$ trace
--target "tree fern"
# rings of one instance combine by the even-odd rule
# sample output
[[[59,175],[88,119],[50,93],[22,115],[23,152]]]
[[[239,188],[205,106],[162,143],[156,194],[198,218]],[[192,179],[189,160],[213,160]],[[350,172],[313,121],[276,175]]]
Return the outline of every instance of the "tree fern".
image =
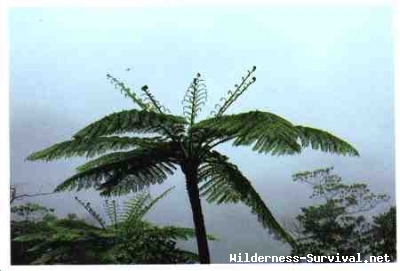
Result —
[[[214,109],[210,118],[199,121],[199,114],[207,98],[207,92],[204,79],[198,74],[193,79],[183,98],[183,116],[173,115],[161,104],[145,85],[141,88],[143,100],[121,81],[110,75],[107,77],[140,109],[130,109],[111,114],[84,127],[73,136],[72,140],[63,142],[28,156],[29,160],[50,160],[74,156],[85,156],[91,158],[97,155],[102,155],[85,163],[77,168],[77,173],[56,187],[56,191],[96,187],[102,195],[121,195],[142,190],[153,184],[163,183],[176,168],[181,168],[184,173],[196,230],[196,235],[201,263],[210,263],[205,227],[199,195],[198,180],[202,181],[201,193],[211,202],[242,202],[250,207],[264,226],[272,230],[275,235],[292,244],[293,240],[279,225],[265,204],[249,182],[238,169],[218,153],[212,151],[214,147],[229,141],[235,146],[250,146],[256,152],[274,155],[288,155],[301,153],[304,148],[310,147],[316,150],[343,155],[358,156],[357,150],[347,142],[326,131],[294,124],[280,116],[270,112],[253,111],[236,114],[225,114],[228,110],[256,81],[254,74],[257,67],[253,67],[242,78],[240,82],[234,86]],[[149,136],[144,138],[133,137],[126,135],[134,133]]]

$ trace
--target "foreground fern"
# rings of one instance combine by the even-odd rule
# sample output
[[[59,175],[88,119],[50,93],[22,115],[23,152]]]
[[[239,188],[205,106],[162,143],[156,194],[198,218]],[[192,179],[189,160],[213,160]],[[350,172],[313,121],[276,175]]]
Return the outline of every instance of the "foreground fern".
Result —
[[[104,206],[105,211],[108,216],[108,222],[97,213],[89,204],[75,198],[91,216],[98,222],[98,226],[89,224],[70,214],[68,218],[58,219],[54,216],[45,215],[42,221],[32,224],[30,228],[36,228],[34,232],[23,233],[13,238],[13,242],[28,245],[29,249],[23,253],[35,258],[31,264],[100,264],[158,264],[191,263],[198,262],[198,255],[189,251],[179,249],[176,245],[177,240],[187,240],[195,236],[195,229],[175,226],[157,226],[145,220],[144,215],[162,198],[172,189],[167,190],[153,200],[147,192],[139,193],[124,203],[121,209],[115,200],[111,201],[106,200]],[[209,240],[215,240],[213,236],[208,236]],[[22,224],[14,221],[14,225]]]
[[[252,186],[251,183],[227,157],[212,149],[218,145],[230,141],[236,146],[251,146],[256,152],[274,155],[298,154],[306,147],[335,154],[358,156],[358,152],[348,143],[325,131],[293,124],[287,120],[270,112],[254,111],[229,115],[225,113],[234,103],[257,80],[253,75],[256,69],[254,66],[242,79],[240,83],[234,86],[214,109],[208,119],[197,121],[198,115],[207,98],[207,94],[204,81],[198,73],[192,81],[183,99],[184,112],[183,116],[172,115],[150,92],[146,85],[141,88],[144,98],[140,98],[129,88],[115,77],[108,75],[110,81],[137,105],[139,109],[124,110],[107,116],[78,131],[71,139],[30,155],[28,160],[43,160],[47,161],[74,156],[83,156],[90,158],[96,155],[103,155],[77,168],[78,173],[67,179],[56,188],[57,191],[95,187],[104,195],[120,195],[141,190],[153,184],[162,183],[179,166],[186,176],[186,186],[190,201],[196,233],[199,254],[201,263],[209,263],[210,259],[200,198],[202,194],[208,201],[220,203],[241,202],[250,207],[264,227],[268,228],[276,237],[284,240],[293,245],[295,241],[278,223],[261,197]],[[133,133],[148,134],[147,138],[132,136]]]

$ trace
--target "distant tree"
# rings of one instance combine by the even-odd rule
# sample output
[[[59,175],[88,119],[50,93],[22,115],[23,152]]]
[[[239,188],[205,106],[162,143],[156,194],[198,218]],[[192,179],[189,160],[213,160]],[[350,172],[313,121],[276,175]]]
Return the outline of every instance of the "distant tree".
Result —
[[[185,175],[187,192],[189,197],[196,234],[200,263],[210,263],[210,258],[200,197],[205,196],[208,202],[225,203],[236,203],[240,201],[250,207],[264,227],[268,228],[276,237],[294,245],[294,240],[280,225],[260,196],[236,165],[232,164],[226,156],[213,149],[220,144],[230,141],[236,146],[252,146],[254,151],[276,155],[288,155],[301,153],[302,149],[309,147],[327,152],[345,155],[359,155],[351,145],[328,132],[304,126],[296,125],[279,116],[269,112],[255,111],[228,115],[224,114],[234,103],[256,80],[253,74],[257,67],[253,67],[242,79],[215,108],[210,117],[198,122],[197,118],[207,98],[207,93],[204,81],[198,73],[193,79],[183,99],[183,116],[174,115],[157,101],[146,85],[141,88],[145,99],[141,99],[123,83],[111,75],[107,75],[111,82],[136,104],[140,109],[125,110],[111,114],[89,125],[76,133],[70,140],[56,144],[48,148],[30,155],[28,160],[43,160],[47,161],[75,156],[84,156],[88,158],[108,152],[108,153],[77,168],[78,173],[57,186],[56,191],[95,187],[101,190],[103,194],[114,194],[119,195],[137,191],[153,184],[162,183],[178,166]],[[133,133],[146,133],[152,135],[148,137],[132,136]],[[132,149],[124,152],[116,151],[122,149]]]
[[[54,216],[44,216],[42,220],[32,224],[28,228],[34,226],[34,230],[22,234],[14,233],[13,242],[29,245],[25,252],[32,264],[55,264],[59,263],[68,264],[158,264],[185,263],[193,263],[198,262],[198,255],[189,251],[179,249],[176,244],[176,240],[186,240],[195,236],[194,229],[172,226],[157,226],[143,219],[144,215],[153,207],[155,203],[168,193],[170,189],[154,199],[151,199],[149,194],[144,192],[136,195],[125,203],[121,209],[115,200],[105,200],[105,210],[108,216],[109,223],[93,210],[89,203],[85,203],[77,198],[76,199],[98,223],[97,227],[88,223],[72,214],[65,218],[59,219]],[[27,220],[20,222],[15,225],[26,226]],[[22,205],[19,209],[25,209]],[[215,239],[211,235],[209,239]]]
[[[14,240],[17,237],[29,234],[33,234],[39,232],[43,227],[42,221],[53,218],[54,209],[45,207],[34,203],[28,203],[23,205],[13,206],[11,210],[12,217],[11,222],[11,264],[16,265],[28,265],[38,257],[41,255],[35,251],[30,251],[30,248],[34,247],[41,242],[37,240],[32,240],[24,242],[18,242]]]
[[[356,256],[359,252],[363,258],[371,253],[371,245],[369,234],[370,225],[362,213],[374,208],[380,203],[385,201],[389,198],[383,194],[378,195],[373,193],[368,189],[366,184],[359,183],[349,184],[344,184],[341,177],[330,173],[333,168],[328,168],[308,172],[298,173],[293,176],[294,181],[298,181],[311,185],[313,189],[311,197],[321,200],[320,204],[313,205],[305,208],[301,208],[302,213],[297,216],[297,244],[292,251],[292,255],[306,255],[310,253],[316,256],[341,254],[339,255]]]
[[[396,253],[396,207],[392,206],[387,212],[378,215],[374,217],[372,227],[369,233],[371,244],[371,254],[374,255],[382,256],[385,254],[389,255],[391,261],[396,261],[397,258]]]

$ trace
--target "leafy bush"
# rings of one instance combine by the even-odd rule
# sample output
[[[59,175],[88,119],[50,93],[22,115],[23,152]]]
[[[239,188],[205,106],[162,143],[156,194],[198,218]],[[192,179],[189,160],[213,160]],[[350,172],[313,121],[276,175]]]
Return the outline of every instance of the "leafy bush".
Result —
[[[387,196],[383,194],[375,194],[368,189],[367,185],[362,183],[344,184],[341,177],[330,173],[333,168],[328,168],[308,172],[298,173],[293,176],[294,181],[299,181],[311,185],[313,189],[312,197],[323,201],[321,203],[312,206],[301,208],[302,213],[297,216],[296,232],[298,236],[297,240],[297,244],[292,251],[292,255],[306,255],[310,253],[314,255],[339,255],[356,256],[359,252],[362,258],[370,255],[378,255],[390,254],[393,260],[395,257],[395,218],[395,212],[393,208],[389,213],[375,217],[373,224],[362,214],[371,210],[381,203],[388,200]]]

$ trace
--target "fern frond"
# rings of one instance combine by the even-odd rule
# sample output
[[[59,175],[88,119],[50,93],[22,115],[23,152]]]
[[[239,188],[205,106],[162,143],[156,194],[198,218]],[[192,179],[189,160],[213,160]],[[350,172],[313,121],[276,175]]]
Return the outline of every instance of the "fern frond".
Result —
[[[352,156],[359,156],[358,151],[348,143],[333,135],[325,131],[309,127],[301,126],[296,126],[296,130],[298,130],[298,135],[302,146],[305,147],[311,146],[312,149],[318,149],[325,152],[343,154],[348,154]]]
[[[168,109],[159,102],[152,93],[148,90],[148,86],[146,85],[141,88],[141,89],[144,93],[144,100],[146,103],[151,105],[151,107],[149,110],[155,109],[159,113],[170,113],[170,110]]]
[[[207,99],[207,92],[206,87],[204,81],[201,77],[200,73],[198,73],[191,83],[187,90],[182,102],[183,108],[183,113],[186,118],[191,126],[195,123],[196,118],[201,111],[201,106],[204,105]]]
[[[321,130],[300,126],[296,126],[283,118],[269,112],[253,111],[244,113],[222,116],[205,120],[198,123],[193,127],[193,131],[202,130],[208,131],[207,135],[209,139],[205,142],[206,150],[210,149],[221,143],[232,140],[234,146],[243,146],[253,145],[252,149],[260,153],[269,153],[273,155],[279,155],[300,153],[302,149],[310,146],[314,149],[318,149],[322,151],[331,152],[343,155],[358,155],[358,152],[348,143],[341,139]]]
[[[160,200],[166,196],[174,187],[171,187],[159,195],[155,198],[150,200],[147,204],[143,205],[140,212],[140,216],[143,218],[146,213]]]
[[[120,89],[121,93],[122,93],[127,97],[131,98],[132,101],[139,106],[142,110],[146,110],[149,108],[149,104],[144,102],[141,98],[140,98],[128,87],[121,81],[109,74],[107,74],[107,77],[110,81],[115,87]]]
[[[297,132],[293,125],[288,121],[272,113],[255,111],[245,113],[222,116],[205,120],[200,122],[195,125],[194,130],[204,130],[208,131],[207,136],[208,138],[206,144],[211,148],[222,142],[234,139],[233,146],[245,145],[246,146],[254,144],[252,149],[255,151],[277,155],[299,153],[302,147],[297,142]],[[212,144],[215,140],[216,144]]]
[[[89,202],[85,203],[82,201],[77,197],[75,197],[75,200],[93,217],[100,225],[104,230],[106,227],[106,225],[104,221],[98,213],[94,211],[93,207],[92,209]]]
[[[49,161],[64,158],[69,158],[75,156],[84,156],[88,158],[104,153],[108,151],[125,149],[126,148],[151,146],[154,144],[163,140],[161,137],[146,138],[132,137],[126,137],[111,136],[107,137],[97,137],[89,140],[79,139],[74,139],[62,142],[37,152],[33,153],[27,157],[27,160],[42,160]]]
[[[251,75],[255,72],[256,68],[254,65],[252,69],[247,71],[247,75],[243,77],[240,83],[235,85],[235,89],[233,92],[229,90],[226,98],[224,97],[219,100],[224,103],[220,104],[216,104],[215,107],[214,111],[211,112],[212,116],[214,114],[216,118],[222,115],[223,115],[228,108],[248,89],[251,84],[255,83],[256,79],[257,78],[253,76],[250,80]]]
[[[159,200],[167,195],[173,188],[172,186],[154,199],[151,199],[150,192],[144,192],[137,194],[132,198],[125,202],[124,207],[124,211],[121,217],[124,225],[125,230],[129,231],[130,228],[135,228],[138,223],[142,221],[145,215]]]
[[[120,222],[119,215],[119,208],[118,204],[115,199],[109,200],[110,199],[106,199],[104,202],[104,210],[108,217],[110,221],[112,226],[117,230],[119,222]]]
[[[112,169],[104,170],[101,168],[97,168],[76,174],[65,181],[56,187],[55,192],[57,192],[76,189],[78,191],[94,187],[101,191],[101,195],[107,196],[112,195],[118,196],[126,194],[130,192],[135,192],[140,191],[149,186],[155,184],[160,184],[168,177],[168,173],[172,172],[172,168],[171,165],[159,163],[159,165],[150,165],[137,167],[133,167],[125,172],[120,173],[117,169]],[[168,168],[168,172],[164,170]]]
[[[75,189],[80,190],[84,188],[96,187],[102,191],[102,195],[117,194],[123,194],[128,192],[141,190],[149,185],[162,182],[167,178],[167,174],[172,174],[175,167],[173,164],[175,152],[173,147],[165,146],[159,146],[154,148],[138,149],[128,152],[111,153],[89,162],[79,167],[80,172],[72,176],[56,187],[55,192]]]
[[[172,142],[161,142],[159,143],[155,143],[151,146],[146,147],[142,148],[137,148],[131,151],[114,152],[103,155],[95,159],[89,161],[81,165],[76,168],[79,172],[85,171],[101,166],[109,164],[125,163],[128,167],[128,161],[130,161],[134,164],[141,162],[140,160],[149,162],[153,161],[157,161],[159,159],[166,159],[169,157],[169,162],[175,162],[179,156],[176,148]]]
[[[125,110],[111,114],[89,125],[77,132],[73,137],[77,139],[91,139],[97,137],[116,134],[121,134],[130,132],[137,133],[156,133],[166,135],[166,130],[171,130],[179,132],[185,132],[186,119],[179,116],[164,114],[160,114],[155,112],[143,110],[141,111],[133,109],[131,110]]]
[[[242,202],[251,208],[252,213],[256,214],[263,227],[268,228],[275,237],[286,241],[293,246],[295,243],[294,239],[280,226],[260,196],[253,187],[250,182],[240,171],[236,166],[229,162],[227,157],[222,155],[215,151],[209,153],[207,162],[201,166],[199,176],[202,182],[206,182],[200,188],[201,195],[206,196],[206,200],[210,202],[216,202],[217,204],[234,202],[233,203],[240,201]]]
[[[128,231],[131,229],[137,228],[137,224],[143,219],[142,211],[145,205],[150,199],[151,198],[149,193],[147,192],[143,192],[137,194],[133,197],[124,203],[124,211],[122,217],[123,224],[126,231]]]

